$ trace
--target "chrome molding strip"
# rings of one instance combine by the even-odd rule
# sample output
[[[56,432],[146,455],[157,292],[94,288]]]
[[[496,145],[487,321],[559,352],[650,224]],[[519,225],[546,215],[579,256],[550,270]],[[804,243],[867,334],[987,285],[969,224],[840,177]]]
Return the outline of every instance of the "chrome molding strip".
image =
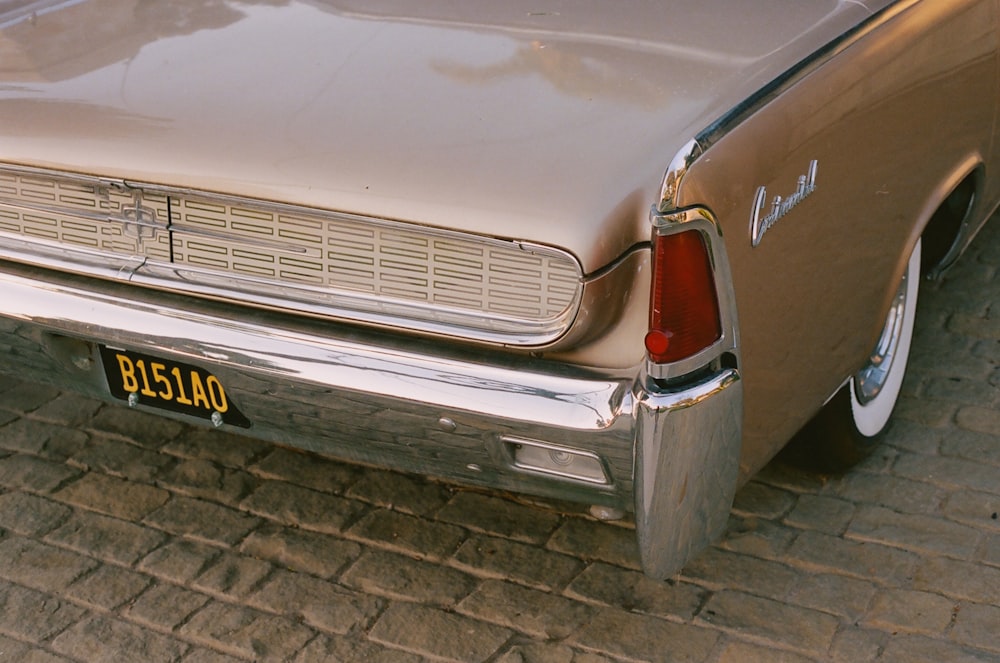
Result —
[[[920,0],[897,0],[873,14],[867,19],[817,50],[797,63],[704,129],[694,138],[702,151],[706,151],[722,137],[747,118],[811,72],[876,29],[887,21],[915,5]]]
[[[706,127],[678,150],[667,168],[662,181],[660,200],[657,205],[658,212],[667,213],[677,206],[682,182],[689,168],[712,146],[746,119],[800,80],[841,52],[889,20],[912,7],[919,0],[899,0],[872,14],[869,18],[820,48],[784,72],[744,101],[727,112]]]
[[[510,345],[537,346],[552,342],[567,331],[580,305],[583,286],[582,268],[571,254],[552,248],[398,222],[177,188],[14,166],[0,166],[0,257],[54,269],[128,281],[139,285],[309,314]]]

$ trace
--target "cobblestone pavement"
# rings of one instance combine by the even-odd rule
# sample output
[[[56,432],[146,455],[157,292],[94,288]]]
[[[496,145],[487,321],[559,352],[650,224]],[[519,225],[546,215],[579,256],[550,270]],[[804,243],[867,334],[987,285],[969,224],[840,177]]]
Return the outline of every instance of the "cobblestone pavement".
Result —
[[[803,474],[774,463],[739,493],[726,540],[699,556],[673,582],[655,583],[639,574],[629,528],[381,471],[344,465],[239,437],[207,431],[8,378],[0,378],[0,661],[403,661],[434,660],[519,662],[674,661],[1000,661],[1000,229],[996,218],[944,282],[924,289],[912,364],[895,425],[879,453],[839,479]]]

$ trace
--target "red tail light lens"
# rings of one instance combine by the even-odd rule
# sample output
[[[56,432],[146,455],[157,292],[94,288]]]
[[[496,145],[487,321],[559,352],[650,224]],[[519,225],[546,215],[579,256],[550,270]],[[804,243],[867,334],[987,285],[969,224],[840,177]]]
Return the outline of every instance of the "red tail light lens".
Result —
[[[669,363],[689,357],[711,345],[721,337],[721,323],[718,302],[711,263],[703,236],[699,231],[690,230],[672,234],[655,236],[653,248],[653,278],[651,298],[650,329],[645,338],[645,345],[651,360],[658,363]]]

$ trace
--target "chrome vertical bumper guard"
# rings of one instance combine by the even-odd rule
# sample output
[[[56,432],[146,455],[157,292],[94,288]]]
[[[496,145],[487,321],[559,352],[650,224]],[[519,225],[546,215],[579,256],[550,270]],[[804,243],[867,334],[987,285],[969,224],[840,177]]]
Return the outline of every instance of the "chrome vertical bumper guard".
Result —
[[[742,415],[742,381],[737,369],[725,369],[700,382],[675,392],[644,391],[638,398],[636,415],[635,506],[636,529],[643,571],[652,577],[665,578],[677,573],[691,557],[723,535],[735,493],[741,445]]]

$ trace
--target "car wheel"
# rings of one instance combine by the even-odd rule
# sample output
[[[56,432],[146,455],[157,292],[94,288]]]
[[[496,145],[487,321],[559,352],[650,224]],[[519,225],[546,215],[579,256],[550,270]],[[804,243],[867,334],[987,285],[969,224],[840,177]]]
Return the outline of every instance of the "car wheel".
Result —
[[[789,446],[788,458],[797,464],[824,471],[843,471],[871,454],[886,429],[900,392],[911,346],[920,278],[921,244],[919,239],[910,256],[907,267],[887,316],[882,332],[866,364],[840,388],[820,412],[796,437]]]

